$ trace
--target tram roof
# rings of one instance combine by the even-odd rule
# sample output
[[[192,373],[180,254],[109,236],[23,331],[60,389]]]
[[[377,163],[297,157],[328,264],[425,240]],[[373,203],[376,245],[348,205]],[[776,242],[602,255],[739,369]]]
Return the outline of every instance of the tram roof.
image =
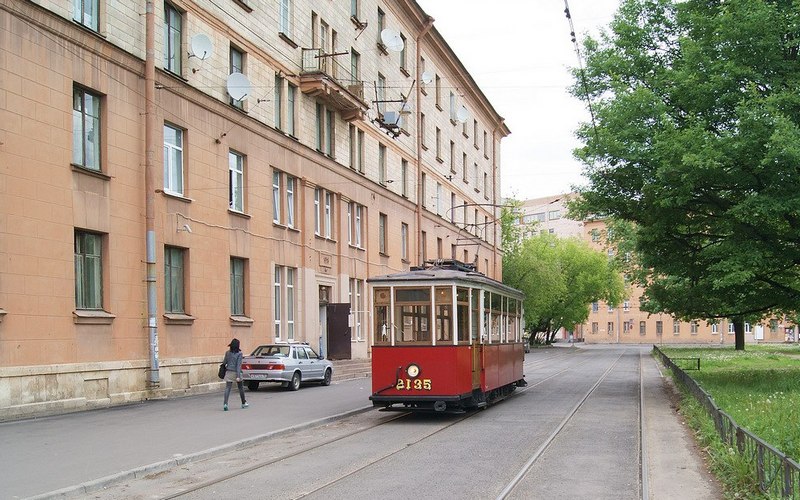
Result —
[[[367,281],[373,284],[399,284],[403,282],[421,283],[426,282],[449,282],[455,284],[467,285],[499,290],[509,295],[523,298],[524,294],[519,290],[504,284],[499,281],[489,278],[482,273],[472,270],[469,266],[458,263],[453,264],[449,262],[442,264],[433,264],[417,267],[413,267],[410,271],[371,277]]]

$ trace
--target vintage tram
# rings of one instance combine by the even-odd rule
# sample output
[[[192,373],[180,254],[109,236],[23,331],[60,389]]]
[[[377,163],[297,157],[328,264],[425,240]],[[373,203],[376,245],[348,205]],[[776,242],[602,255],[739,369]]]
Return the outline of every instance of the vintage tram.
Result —
[[[373,405],[389,410],[410,410],[448,412],[461,412],[467,409],[483,407],[510,394],[516,387],[526,385],[523,374],[524,346],[522,340],[522,293],[476,271],[474,266],[453,260],[436,260],[427,262],[406,272],[369,278],[373,295],[372,396]]]

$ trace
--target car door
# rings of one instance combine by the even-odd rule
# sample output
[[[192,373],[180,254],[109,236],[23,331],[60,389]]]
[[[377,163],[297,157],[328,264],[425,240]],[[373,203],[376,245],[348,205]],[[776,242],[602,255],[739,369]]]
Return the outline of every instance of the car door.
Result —
[[[323,364],[321,360],[319,360],[317,354],[309,347],[304,347],[309,361],[309,366],[311,367],[309,377],[312,377],[314,379],[321,379],[323,375]]]
[[[301,373],[302,380],[308,380],[313,378],[312,373],[313,368],[311,364],[307,354],[305,350],[302,346],[298,346],[294,349],[297,359],[297,364],[299,369]]]

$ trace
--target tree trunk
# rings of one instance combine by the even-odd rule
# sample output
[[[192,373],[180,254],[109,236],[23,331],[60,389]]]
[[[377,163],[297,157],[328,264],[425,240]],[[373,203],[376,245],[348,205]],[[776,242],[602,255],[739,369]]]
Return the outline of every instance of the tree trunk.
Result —
[[[733,318],[735,338],[735,350],[740,351],[745,351],[745,339],[744,318],[740,317]]]

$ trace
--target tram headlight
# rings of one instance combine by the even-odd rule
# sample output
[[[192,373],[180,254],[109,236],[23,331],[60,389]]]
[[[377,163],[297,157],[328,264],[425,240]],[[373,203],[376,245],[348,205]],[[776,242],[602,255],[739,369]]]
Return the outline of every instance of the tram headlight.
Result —
[[[418,376],[420,371],[420,369],[418,365],[414,364],[410,364],[407,368],[406,370],[409,377],[414,378]]]

